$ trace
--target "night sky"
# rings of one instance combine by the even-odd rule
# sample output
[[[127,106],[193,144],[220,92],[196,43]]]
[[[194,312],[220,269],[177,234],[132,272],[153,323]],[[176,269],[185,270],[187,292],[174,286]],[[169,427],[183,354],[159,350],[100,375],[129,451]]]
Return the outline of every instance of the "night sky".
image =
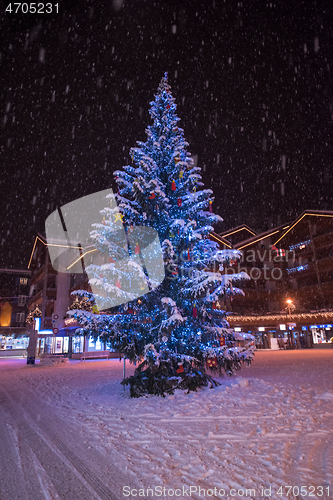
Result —
[[[294,218],[305,209],[332,209],[333,186],[332,151],[333,89],[333,2],[290,1],[154,0],[58,1],[60,14],[34,16],[3,13],[8,2],[1,3],[0,94],[1,221],[0,230],[0,268],[26,268],[36,233],[44,231],[44,221],[56,207],[91,193],[114,186],[112,173],[130,161],[129,150],[139,140],[145,140],[145,129],[150,122],[148,110],[163,74],[166,70],[190,151],[198,156],[206,188],[212,188],[215,194],[214,211],[225,219],[216,230],[221,231],[245,222],[256,230],[264,230]]]

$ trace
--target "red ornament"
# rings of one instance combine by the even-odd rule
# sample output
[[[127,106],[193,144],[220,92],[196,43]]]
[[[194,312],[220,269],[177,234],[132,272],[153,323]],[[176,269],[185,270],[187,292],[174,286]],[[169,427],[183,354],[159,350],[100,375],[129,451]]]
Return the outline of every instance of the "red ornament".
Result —
[[[225,337],[221,335],[220,338],[220,346],[224,346],[226,345],[225,338]]]
[[[104,216],[103,218],[102,223],[104,225],[106,225],[106,221]]]
[[[209,368],[216,367],[218,366],[217,362],[217,358],[215,357],[213,358],[208,358],[207,361],[207,367]]]
[[[139,254],[140,252],[140,248],[138,242],[135,247],[135,254]]]
[[[217,309],[216,308],[216,303],[214,302],[213,301],[212,306],[213,310]]]
[[[179,366],[179,368],[175,371],[178,373],[183,373],[184,372],[184,368],[182,364],[177,366]]]
[[[189,262],[191,258],[190,254],[190,250],[188,248],[187,254],[188,260]]]
[[[177,206],[180,207],[182,206],[182,202],[181,198],[178,198],[177,201]]]
[[[154,192],[152,192],[149,197],[150,200],[151,198],[151,200],[155,198],[156,196]]]
[[[109,256],[109,258],[108,262],[111,263],[115,263],[115,259],[114,261],[113,257]]]
[[[170,109],[170,105],[168,104],[166,107],[167,111],[168,110]]]
[[[174,192],[176,189],[176,183],[174,179],[172,182],[171,188]]]
[[[179,163],[181,161],[180,157],[175,157],[174,160],[175,160],[175,164]]]
[[[121,288],[121,284],[119,279],[117,279],[115,283],[115,286],[119,288],[120,289]]]
[[[193,317],[196,318],[197,316],[197,310],[196,305],[194,305],[193,310]]]

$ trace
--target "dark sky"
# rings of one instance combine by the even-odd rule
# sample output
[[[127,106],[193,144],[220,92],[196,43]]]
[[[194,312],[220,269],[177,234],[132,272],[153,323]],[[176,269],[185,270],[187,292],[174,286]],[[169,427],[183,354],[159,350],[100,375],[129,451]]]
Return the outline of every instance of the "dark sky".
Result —
[[[67,0],[58,2],[60,13],[36,15],[5,13],[1,3],[0,109],[1,201],[0,267],[26,268],[36,232],[44,230],[44,220],[57,206],[113,185],[112,172],[129,162],[129,149],[139,140],[145,140],[145,128],[150,122],[148,108],[164,72],[168,71],[169,79],[190,151],[198,156],[206,187],[215,191],[214,211],[224,218],[221,231],[243,222],[262,230],[291,219],[305,209],[331,209],[333,193],[332,143],[333,93],[333,2],[289,1],[154,0]]]

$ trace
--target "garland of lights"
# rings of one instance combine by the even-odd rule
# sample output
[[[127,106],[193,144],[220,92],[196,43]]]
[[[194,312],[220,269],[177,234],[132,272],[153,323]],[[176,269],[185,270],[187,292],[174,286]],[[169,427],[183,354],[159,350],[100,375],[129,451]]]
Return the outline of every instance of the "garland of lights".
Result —
[[[298,320],[305,319],[312,320],[320,318],[324,319],[333,318],[333,311],[326,311],[328,312],[308,313],[300,313],[288,315],[287,314],[283,315],[248,316],[231,316],[233,315],[228,316],[228,321],[231,325],[231,323],[236,323],[241,322],[243,323],[248,322],[252,322],[254,323],[258,321],[275,321],[288,320],[288,322],[292,322],[294,320]]]

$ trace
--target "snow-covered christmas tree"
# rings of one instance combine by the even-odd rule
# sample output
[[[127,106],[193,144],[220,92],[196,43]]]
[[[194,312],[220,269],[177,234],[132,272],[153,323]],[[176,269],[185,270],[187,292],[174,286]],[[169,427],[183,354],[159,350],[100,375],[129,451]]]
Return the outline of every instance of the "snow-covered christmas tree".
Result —
[[[124,381],[131,386],[131,395],[135,397],[148,393],[157,394],[170,393],[176,388],[193,390],[197,387],[215,384],[207,369],[231,374],[241,366],[242,362],[251,362],[252,350],[232,348],[232,335],[227,329],[226,313],[220,307],[219,299],[241,291],[232,287],[232,280],[244,279],[247,275],[230,275],[223,272],[225,264],[242,256],[238,250],[222,250],[208,237],[215,223],[222,219],[213,213],[212,207],[214,199],[211,189],[204,189],[199,167],[195,166],[190,154],[176,112],[176,105],[165,74],[149,111],[154,123],[147,130],[147,140],[131,150],[131,164],[114,173],[119,192],[113,196],[117,203],[112,203],[102,211],[103,222],[95,224],[91,236],[97,248],[108,256],[109,264],[89,266],[86,270],[91,283],[105,294],[116,293],[120,305],[105,314],[92,313],[84,311],[70,311],[77,317],[87,334],[107,336],[115,349],[120,351],[133,362],[139,363],[133,376]],[[139,260],[141,250],[148,242],[139,241],[138,228],[151,228],[157,231],[163,252],[164,279],[159,281],[161,271],[157,265],[155,273],[141,266]],[[142,290],[142,296],[134,301],[130,286],[135,282]],[[112,264],[118,260],[127,263],[123,266]],[[81,291],[76,293],[92,299],[86,292]],[[119,223],[125,231],[119,232]]]

